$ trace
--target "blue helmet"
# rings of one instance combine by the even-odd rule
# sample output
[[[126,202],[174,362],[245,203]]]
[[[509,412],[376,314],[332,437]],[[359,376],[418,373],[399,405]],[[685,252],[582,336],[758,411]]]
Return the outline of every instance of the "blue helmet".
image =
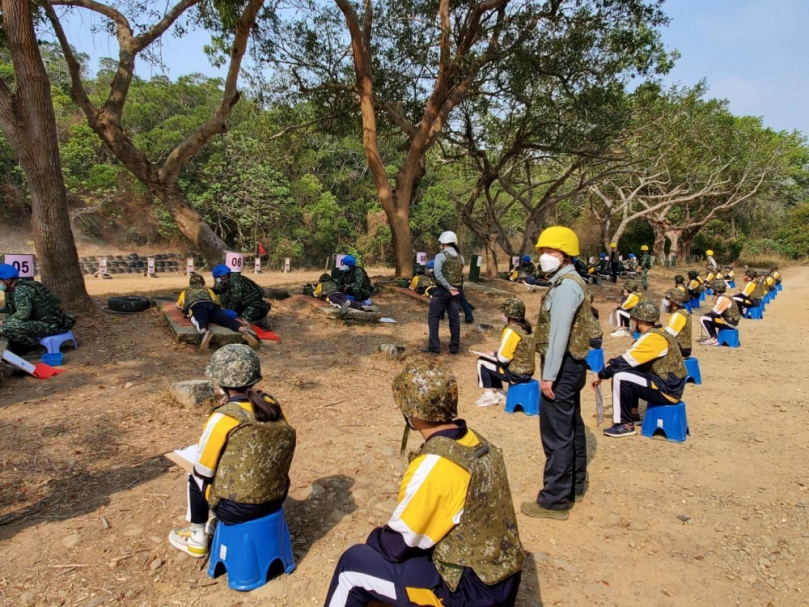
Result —
[[[356,266],[356,259],[354,256],[350,255],[346,255],[342,260],[342,265],[349,267],[353,267]]]
[[[524,257],[523,255],[522,261],[527,263],[532,261],[532,259],[530,255],[525,255]]]
[[[227,275],[231,273],[231,270],[227,266],[223,264],[219,264],[213,268],[212,272],[213,278],[220,278]]]
[[[601,252],[599,256],[600,259],[605,259],[607,257],[606,253]]]
[[[19,271],[13,266],[9,264],[0,264],[0,280],[8,280],[15,279],[19,277]]]
[[[635,258],[635,254],[631,253],[630,252],[629,257],[630,259],[634,259]]]
[[[429,269],[434,269],[435,264],[435,260],[431,260],[426,264],[426,268]]]

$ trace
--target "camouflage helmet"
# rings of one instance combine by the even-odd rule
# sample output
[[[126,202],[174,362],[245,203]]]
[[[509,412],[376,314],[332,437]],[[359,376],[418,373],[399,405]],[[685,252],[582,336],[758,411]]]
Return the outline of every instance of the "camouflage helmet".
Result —
[[[199,274],[195,273],[191,273],[189,276],[189,287],[205,287],[205,280],[203,276]]]
[[[512,318],[518,320],[525,320],[525,304],[519,298],[509,298],[501,304],[500,310],[509,318]]]
[[[675,284],[683,284],[685,283],[685,279],[681,274],[680,276],[679,274],[674,277]]]
[[[625,282],[624,288],[631,293],[635,293],[639,290],[639,286],[636,281],[633,280],[629,280]]]
[[[658,322],[660,315],[660,311],[656,305],[647,301],[642,301],[630,310],[630,317],[637,320],[654,324]]]
[[[256,353],[246,344],[229,344],[222,347],[213,354],[206,370],[206,376],[216,382],[221,388],[243,388],[252,386],[259,382],[262,378],[259,359]]]
[[[712,283],[711,287],[714,292],[718,293],[722,293],[726,292],[727,288],[726,283],[722,280],[717,279]]]
[[[326,273],[323,273],[319,278],[319,282],[323,283],[321,282],[329,281],[333,280],[330,274]]]
[[[447,366],[436,360],[413,359],[408,361],[404,368],[394,379],[392,384],[394,400],[406,418],[412,417],[425,422],[447,422],[457,418],[458,387],[455,378]]]
[[[665,294],[666,299],[676,304],[681,307],[689,301],[689,297],[687,293],[681,289],[675,288],[668,290]]]
[[[757,271],[749,268],[744,271],[745,275],[751,278],[755,278],[758,276]]]

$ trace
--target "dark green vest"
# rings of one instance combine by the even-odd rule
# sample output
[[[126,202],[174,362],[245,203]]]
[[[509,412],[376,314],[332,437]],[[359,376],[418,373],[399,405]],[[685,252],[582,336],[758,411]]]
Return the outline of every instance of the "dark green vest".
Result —
[[[545,300],[551,292],[565,280],[571,280],[581,287],[584,299],[576,312],[570,334],[567,350],[575,360],[585,359],[590,349],[590,340],[600,338],[602,334],[599,321],[593,315],[589,301],[587,287],[581,278],[575,273],[571,272],[562,276],[545,294],[540,305],[540,311],[536,331],[536,349],[542,356],[547,353],[550,337],[551,311],[545,307]]]
[[[737,326],[740,320],[740,314],[736,305],[731,298],[731,303],[725,310],[722,315],[722,318],[730,325]],[[723,295],[719,298],[724,297],[729,299],[727,295]]]
[[[517,347],[512,360],[508,366],[509,370],[514,374],[531,376],[535,371],[535,366],[536,348],[533,334],[529,336],[521,326],[515,324],[508,327],[519,335],[521,339]]]
[[[283,418],[274,422],[258,422],[252,413],[244,410],[234,401],[217,408],[213,411],[238,419],[239,423],[229,434],[224,452],[220,458],[212,485],[209,502],[212,510],[222,498],[245,504],[259,504],[283,498],[287,490],[288,475],[296,444],[296,432]]]
[[[652,328],[647,332],[657,334],[665,338],[668,343],[668,350],[666,355],[656,359],[650,363],[650,373],[659,377],[666,378],[672,375],[679,379],[684,379],[687,375],[687,371],[685,367],[678,343],[675,338],[663,329],[659,328]]]
[[[427,441],[416,455],[433,454],[448,459],[470,473],[471,477],[461,521],[434,547],[432,559],[439,573],[451,591],[456,591],[465,567],[470,568],[486,585],[493,585],[520,571],[524,562],[525,556],[520,540],[515,512],[502,452],[476,433],[480,443],[477,447],[466,447],[447,437],[434,437]]]
[[[336,282],[330,280],[319,283],[321,287],[319,297],[324,300],[325,300],[327,296],[340,290]]]

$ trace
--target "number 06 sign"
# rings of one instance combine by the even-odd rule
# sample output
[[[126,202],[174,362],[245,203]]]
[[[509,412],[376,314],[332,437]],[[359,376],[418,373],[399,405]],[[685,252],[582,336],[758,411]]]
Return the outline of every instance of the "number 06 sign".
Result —
[[[244,263],[244,256],[240,253],[230,252],[226,252],[225,260],[225,264],[232,272],[241,273],[243,269]]]
[[[27,254],[8,254],[4,256],[4,263],[11,265],[19,272],[20,277],[27,278],[33,278],[35,274],[34,261],[34,256]]]

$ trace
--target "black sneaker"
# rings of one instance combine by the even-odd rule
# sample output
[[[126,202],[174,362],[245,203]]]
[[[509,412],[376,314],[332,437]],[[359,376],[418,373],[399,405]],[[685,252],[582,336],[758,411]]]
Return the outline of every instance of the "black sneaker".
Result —
[[[429,348],[420,348],[421,352],[434,355],[438,355],[440,352],[436,350],[433,350]]]
[[[472,318],[470,319],[465,319],[464,322],[466,324],[472,324],[474,323],[474,319]]]
[[[637,434],[633,423],[629,423],[627,424],[617,424],[610,428],[604,430],[604,434],[608,437],[615,438],[620,438],[632,436]]]

